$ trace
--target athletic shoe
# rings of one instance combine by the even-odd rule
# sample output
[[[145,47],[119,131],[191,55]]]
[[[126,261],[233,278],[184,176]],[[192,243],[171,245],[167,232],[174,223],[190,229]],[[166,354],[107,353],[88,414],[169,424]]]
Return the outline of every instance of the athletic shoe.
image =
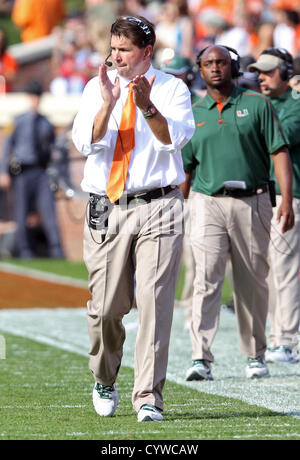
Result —
[[[228,302],[227,304],[222,304],[221,307],[222,308],[221,311],[225,311],[230,313],[235,314],[235,310],[233,298],[231,298]]]
[[[94,387],[93,392],[93,404],[96,411],[100,416],[113,416],[117,407],[118,403],[118,393],[116,390],[115,385],[107,386],[102,385],[97,382]]]
[[[186,379],[187,381],[202,380],[208,380],[212,381],[213,377],[211,371],[210,363],[208,361],[204,360],[193,360],[193,365],[187,370],[186,375]]]
[[[142,405],[138,413],[138,414],[137,418],[138,422],[155,421],[161,421],[164,419],[162,414],[160,410],[154,406],[149,404],[145,404],[143,405]]]
[[[269,377],[270,376],[269,371],[264,358],[263,357],[260,357],[256,358],[248,358],[247,362],[246,371],[246,377],[250,379],[259,378]]]
[[[266,362],[273,363],[279,362],[290,363],[294,364],[299,362],[299,358],[298,351],[297,347],[294,348],[286,346],[280,346],[273,349],[268,349],[266,353]]]

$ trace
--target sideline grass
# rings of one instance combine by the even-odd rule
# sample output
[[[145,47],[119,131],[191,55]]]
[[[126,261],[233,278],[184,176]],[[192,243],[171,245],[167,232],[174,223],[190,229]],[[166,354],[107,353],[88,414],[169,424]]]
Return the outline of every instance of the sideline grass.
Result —
[[[26,259],[4,259],[1,261],[21,267],[38,270],[44,271],[48,273],[53,273],[59,275],[72,277],[76,279],[84,280],[88,280],[88,273],[85,264],[82,262],[75,262],[62,259],[35,258],[37,259],[24,260]]]
[[[100,418],[93,410],[91,399],[92,377],[89,371],[87,358],[10,334],[5,334],[7,358],[0,361],[0,408],[1,414],[0,439],[4,440],[50,440],[72,439],[99,440],[227,440],[231,439],[272,440],[291,440],[300,438],[300,420],[292,417],[281,415],[261,407],[251,406],[238,400],[205,394],[167,381],[164,391],[165,399],[165,421],[161,423],[137,423],[135,414],[131,405],[131,395],[133,379],[133,371],[125,367],[121,367],[117,383],[120,396],[120,403],[116,415],[111,418]]]
[[[60,275],[72,277],[76,279],[85,280],[89,279],[86,267],[83,262],[74,262],[66,260],[44,259],[35,259],[29,260],[13,259],[2,260],[4,262],[17,265],[17,266],[39,270]],[[180,269],[176,292],[175,298],[179,301],[183,289],[185,272],[185,267],[182,265]],[[225,304],[229,301],[232,293],[232,289],[227,278],[225,279],[222,291],[222,303]]]

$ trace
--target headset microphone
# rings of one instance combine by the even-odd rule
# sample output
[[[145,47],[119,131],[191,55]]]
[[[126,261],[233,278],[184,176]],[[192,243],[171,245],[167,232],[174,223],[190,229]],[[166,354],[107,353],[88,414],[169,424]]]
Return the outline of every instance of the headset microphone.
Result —
[[[113,65],[112,62],[108,61],[109,57],[110,59],[111,53],[110,51],[110,53],[106,58],[104,62],[105,65],[109,67],[111,67]]]

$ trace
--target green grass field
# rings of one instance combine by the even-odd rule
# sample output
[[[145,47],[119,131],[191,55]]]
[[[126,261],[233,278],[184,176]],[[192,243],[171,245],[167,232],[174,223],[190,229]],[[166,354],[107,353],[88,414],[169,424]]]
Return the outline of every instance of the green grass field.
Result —
[[[45,440],[78,439],[101,440],[197,440],[258,439],[299,439],[300,431],[300,420],[288,416],[284,416],[263,408],[246,404],[234,399],[205,394],[170,382],[166,382],[165,391],[166,410],[164,423],[138,424],[131,405],[131,393],[133,382],[133,370],[122,366],[118,379],[118,389],[120,396],[120,404],[115,416],[111,418],[101,418],[94,412],[91,402],[91,392],[93,381],[88,369],[88,362],[86,358],[9,334],[5,334],[7,346],[7,358],[1,362],[0,393],[1,425],[0,430],[0,439],[15,440]]]
[[[167,380],[164,391],[165,407],[163,423],[138,424],[131,403],[131,393],[133,385],[133,371],[125,359],[120,371],[117,382],[120,399],[118,410],[113,418],[100,418],[94,411],[91,398],[93,379],[88,369],[88,359],[82,334],[86,334],[84,311],[78,313],[78,318],[72,323],[70,319],[74,313],[68,309],[69,324],[64,323],[65,313],[60,310],[47,317],[47,312],[35,313],[15,311],[11,317],[9,311],[0,311],[0,338],[4,338],[6,346],[6,359],[0,359],[0,439],[7,440],[160,440],[291,440],[300,440],[300,411],[297,418],[263,406],[264,393],[270,394],[270,400],[282,397],[286,392],[290,392],[291,406],[299,400],[299,367],[289,368],[288,373],[280,366],[273,371],[275,378],[250,385],[241,374],[244,364],[244,358],[239,358],[234,349],[236,325],[231,321],[234,315],[226,314],[216,341],[216,346],[215,387],[208,382],[188,386],[180,384],[178,379]],[[188,347],[189,338],[183,330],[180,319],[174,325],[174,338],[171,344],[170,367],[175,376],[184,373],[190,354]],[[34,260],[29,262],[9,261],[23,266],[87,280],[85,265],[63,261]],[[61,340],[53,346],[41,342],[45,330]],[[230,357],[236,366],[231,376],[227,368],[221,368],[228,355],[228,348],[233,353]],[[74,334],[72,339],[80,353],[70,352],[68,347],[63,347],[63,340],[67,340],[68,334]],[[227,397],[237,394],[237,389],[247,393],[254,392],[254,403],[248,404],[241,396]],[[35,320],[36,324],[31,337],[22,336],[27,327],[26,318],[29,325]],[[133,350],[135,330],[127,332],[128,347]],[[223,301],[227,300],[232,292],[227,281],[223,293]],[[184,279],[184,270],[181,270],[177,293],[179,299]],[[19,325],[14,332],[14,318],[19,318]],[[220,389],[222,394],[209,394]],[[11,329],[5,327],[5,320]]]

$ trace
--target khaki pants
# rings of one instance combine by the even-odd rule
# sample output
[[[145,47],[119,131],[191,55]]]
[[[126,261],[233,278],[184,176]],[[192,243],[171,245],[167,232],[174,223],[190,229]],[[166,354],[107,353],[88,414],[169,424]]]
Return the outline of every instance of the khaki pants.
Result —
[[[266,341],[265,330],[268,307],[268,289],[266,281],[269,268],[267,260],[270,226],[272,211],[270,200],[268,193],[240,199],[228,197],[213,197],[198,193],[194,194],[192,209],[191,241],[196,263],[196,275],[194,287],[192,327],[191,325],[192,359],[204,359],[212,362],[214,358],[211,349],[212,344],[218,328],[221,302],[221,293],[228,256],[231,258],[235,308],[242,350],[247,357],[254,358],[263,355],[266,349]]]
[[[195,264],[194,257],[191,244],[190,235],[190,212],[189,208],[192,201],[193,192],[191,190],[188,200],[185,201],[185,233],[183,241],[183,247],[181,263],[184,265],[185,269],[184,283],[181,295],[181,300],[176,304],[184,308],[185,322],[187,326],[191,322],[192,310],[193,287],[194,283],[195,275]]]
[[[135,360],[135,379],[132,400],[134,408],[137,412],[143,404],[150,403],[163,410],[163,401],[162,392],[166,376],[169,343],[177,278],[182,249],[183,231],[183,199],[181,191],[177,188],[167,195],[148,204],[136,204],[132,202],[128,207],[120,205],[113,207],[109,219],[108,231],[105,240],[101,243],[99,232],[91,229],[86,224],[84,234],[84,258],[89,274],[89,288],[93,298],[87,304],[88,326],[91,344],[90,355],[90,368],[96,381],[104,385],[110,385],[115,382],[121,364],[123,344],[125,339],[125,330],[121,319],[130,311],[134,298],[134,272],[136,276],[136,299],[139,325],[136,339]]]
[[[284,234],[281,233],[281,223],[277,224],[277,211],[281,201],[280,194],[277,198],[277,206],[273,212],[271,235],[271,242],[269,250],[270,260],[270,268],[269,285],[270,289],[269,310],[269,318],[271,326],[270,337],[270,347],[274,348],[281,345],[292,347],[297,346],[298,342],[298,333],[300,321],[300,215],[300,199],[296,198],[293,199],[293,208],[295,216],[295,226],[289,231]]]

